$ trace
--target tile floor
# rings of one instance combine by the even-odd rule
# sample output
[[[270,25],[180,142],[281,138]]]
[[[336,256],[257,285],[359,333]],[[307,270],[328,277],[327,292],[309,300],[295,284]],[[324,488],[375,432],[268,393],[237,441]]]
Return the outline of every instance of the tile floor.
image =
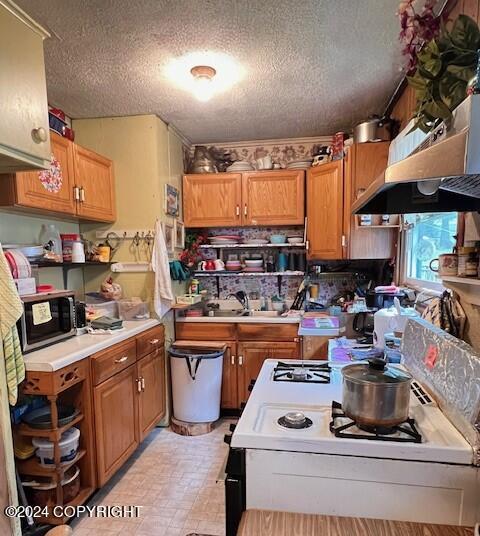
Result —
[[[186,437],[178,435],[165,428],[158,428],[154,430],[120,471],[90,501],[89,505],[142,505],[139,518],[98,518],[84,516],[73,523],[74,536],[111,536],[123,534],[149,536],[184,536],[193,532],[217,536],[223,536],[225,532],[224,493],[223,482],[216,484],[216,479],[223,464],[228,450],[223,438],[232,420],[223,420],[219,427],[209,434],[195,437]]]

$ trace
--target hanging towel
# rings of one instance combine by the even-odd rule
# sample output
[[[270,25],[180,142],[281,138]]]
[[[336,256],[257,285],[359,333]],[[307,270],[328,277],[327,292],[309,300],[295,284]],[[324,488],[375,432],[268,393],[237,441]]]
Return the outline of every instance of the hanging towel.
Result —
[[[4,354],[9,401],[12,406],[17,402],[18,386],[25,378],[25,366],[21,349],[16,323],[23,313],[23,306],[14,283],[9,267],[0,243],[0,333],[2,341]]]
[[[154,308],[159,318],[161,318],[171,309],[174,298],[172,290],[168,253],[161,223],[157,218],[155,226],[155,236],[151,262],[152,268],[155,273],[154,302]]]

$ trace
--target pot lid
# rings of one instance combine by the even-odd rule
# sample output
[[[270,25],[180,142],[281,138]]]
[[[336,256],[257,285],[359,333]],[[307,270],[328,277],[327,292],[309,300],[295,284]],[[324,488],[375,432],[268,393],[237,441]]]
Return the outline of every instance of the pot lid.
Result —
[[[387,367],[385,360],[378,358],[373,358],[368,360],[368,363],[358,363],[346,366],[342,368],[342,373],[345,378],[354,382],[386,384],[397,384],[411,381],[412,377],[405,371],[392,367]]]

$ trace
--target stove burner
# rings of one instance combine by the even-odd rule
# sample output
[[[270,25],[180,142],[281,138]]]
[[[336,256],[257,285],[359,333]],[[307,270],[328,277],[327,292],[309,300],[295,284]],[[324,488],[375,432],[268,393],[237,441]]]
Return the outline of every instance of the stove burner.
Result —
[[[312,377],[307,371],[305,368],[300,367],[298,368],[294,368],[291,373],[287,373],[287,376],[292,378],[293,380],[298,381],[306,381],[304,380],[309,379]]]
[[[313,424],[311,419],[307,417],[301,412],[290,412],[285,415],[279,418],[277,422],[283,427],[291,429],[302,429],[309,428]]]
[[[401,424],[390,427],[380,427],[360,425],[353,420],[346,416],[340,403],[332,401],[332,419],[329,426],[330,430],[335,436],[340,438],[361,439],[386,441],[395,442],[404,442],[422,443],[422,437],[416,428],[414,419],[408,419]],[[366,433],[351,433],[356,429]],[[400,436],[393,436],[394,433],[400,433]]]
[[[308,383],[330,383],[330,367],[328,363],[316,364],[309,364],[307,360],[306,362],[303,362],[288,364],[279,361],[274,369],[273,381],[288,381]]]

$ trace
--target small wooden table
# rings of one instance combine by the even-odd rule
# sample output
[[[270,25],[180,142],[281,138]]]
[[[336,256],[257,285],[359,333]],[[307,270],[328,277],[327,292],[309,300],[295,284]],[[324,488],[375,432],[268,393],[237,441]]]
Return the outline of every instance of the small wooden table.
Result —
[[[419,523],[343,517],[279,512],[260,510],[249,510],[243,513],[237,536],[352,536],[470,536],[474,535],[473,528]]]

